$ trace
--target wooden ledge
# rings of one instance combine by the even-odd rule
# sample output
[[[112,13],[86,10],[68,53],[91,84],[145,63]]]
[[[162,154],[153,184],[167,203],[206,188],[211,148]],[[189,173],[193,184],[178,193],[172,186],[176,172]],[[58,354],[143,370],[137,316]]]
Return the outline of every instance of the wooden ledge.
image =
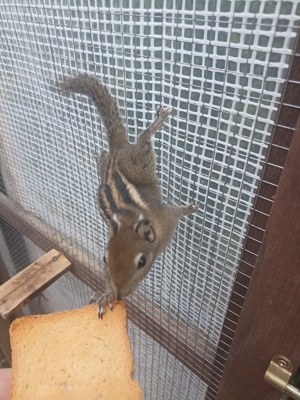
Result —
[[[20,272],[2,285],[0,287],[0,315],[5,318],[12,314],[15,310],[25,304],[39,293],[50,285],[67,271],[71,266],[71,262],[60,252],[54,249],[52,249],[47,253]]]

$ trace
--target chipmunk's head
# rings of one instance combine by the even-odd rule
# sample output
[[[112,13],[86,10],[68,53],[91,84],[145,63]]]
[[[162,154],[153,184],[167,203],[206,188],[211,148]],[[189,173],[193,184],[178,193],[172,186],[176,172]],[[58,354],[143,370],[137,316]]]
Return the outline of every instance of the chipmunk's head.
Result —
[[[116,298],[120,300],[132,293],[140,282],[146,275],[151,267],[154,260],[157,255],[158,241],[154,229],[149,220],[145,219],[141,213],[134,224],[123,224],[114,216],[117,229],[112,233],[108,243],[107,249],[104,260],[109,270],[110,282],[111,286]]]

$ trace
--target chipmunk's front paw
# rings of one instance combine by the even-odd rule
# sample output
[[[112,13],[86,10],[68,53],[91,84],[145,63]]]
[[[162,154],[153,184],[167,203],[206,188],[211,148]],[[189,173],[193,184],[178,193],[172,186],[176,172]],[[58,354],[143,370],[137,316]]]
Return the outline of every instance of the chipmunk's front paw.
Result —
[[[188,207],[189,211],[189,213],[193,213],[197,211],[199,207],[199,203],[198,202],[194,204],[190,204]]]
[[[183,215],[188,215],[192,213],[194,213],[198,210],[199,206],[199,203],[194,203],[196,204],[189,204],[188,206],[184,207],[183,208]]]
[[[113,310],[113,304],[114,296],[113,292],[108,292],[102,295],[97,292],[92,296],[92,298],[90,300],[90,304],[94,303],[98,305],[98,317],[102,319],[104,314],[106,313],[106,305],[108,304],[111,310]]]
[[[171,108],[173,107],[168,107],[162,108],[161,106],[157,106],[156,111],[156,117],[161,119],[164,120],[168,117],[167,116],[171,114],[173,109]]]

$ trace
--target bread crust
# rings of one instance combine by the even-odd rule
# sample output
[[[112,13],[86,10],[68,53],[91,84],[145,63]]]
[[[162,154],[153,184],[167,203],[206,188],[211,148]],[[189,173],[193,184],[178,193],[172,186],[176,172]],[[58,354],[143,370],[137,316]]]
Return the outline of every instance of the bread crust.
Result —
[[[98,319],[96,305],[90,305],[80,309],[44,315],[27,316],[15,320],[11,325],[10,332],[12,351],[12,381],[11,400],[51,400],[55,399],[70,400],[139,400],[144,398],[140,386],[132,377],[134,368],[130,344],[127,332],[127,326],[125,302],[119,302],[114,305],[113,312],[108,311],[102,321]]]

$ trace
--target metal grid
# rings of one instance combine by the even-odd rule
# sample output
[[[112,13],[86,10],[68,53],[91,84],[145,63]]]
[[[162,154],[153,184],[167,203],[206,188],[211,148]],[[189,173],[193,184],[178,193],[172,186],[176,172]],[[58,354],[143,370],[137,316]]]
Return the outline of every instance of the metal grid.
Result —
[[[3,1],[0,7],[1,58],[0,62],[1,162],[6,191],[15,200],[96,260],[101,260],[105,249],[106,229],[95,208],[95,194],[98,184],[94,154],[107,147],[107,141],[95,109],[85,97],[63,98],[52,87],[61,76],[86,72],[94,74],[107,84],[117,99],[132,141],[136,140],[138,132],[151,120],[157,104],[171,105],[175,111],[155,141],[159,174],[164,201],[178,203],[200,201],[200,208],[196,216],[181,221],[171,244],[140,286],[140,291],[133,301],[141,307],[146,299],[186,325],[186,330],[203,339],[204,349],[218,343],[258,183],[260,178],[292,52],[300,17],[300,1],[201,1],[69,0]],[[143,387],[146,399],[203,399],[207,386],[135,325],[129,325],[138,379]],[[90,290],[68,275],[49,290],[47,311],[86,304]],[[212,355],[204,350],[202,355],[205,360],[213,362]],[[33,244],[26,239],[27,251],[31,251]],[[73,293],[74,299],[67,298],[62,293]]]

